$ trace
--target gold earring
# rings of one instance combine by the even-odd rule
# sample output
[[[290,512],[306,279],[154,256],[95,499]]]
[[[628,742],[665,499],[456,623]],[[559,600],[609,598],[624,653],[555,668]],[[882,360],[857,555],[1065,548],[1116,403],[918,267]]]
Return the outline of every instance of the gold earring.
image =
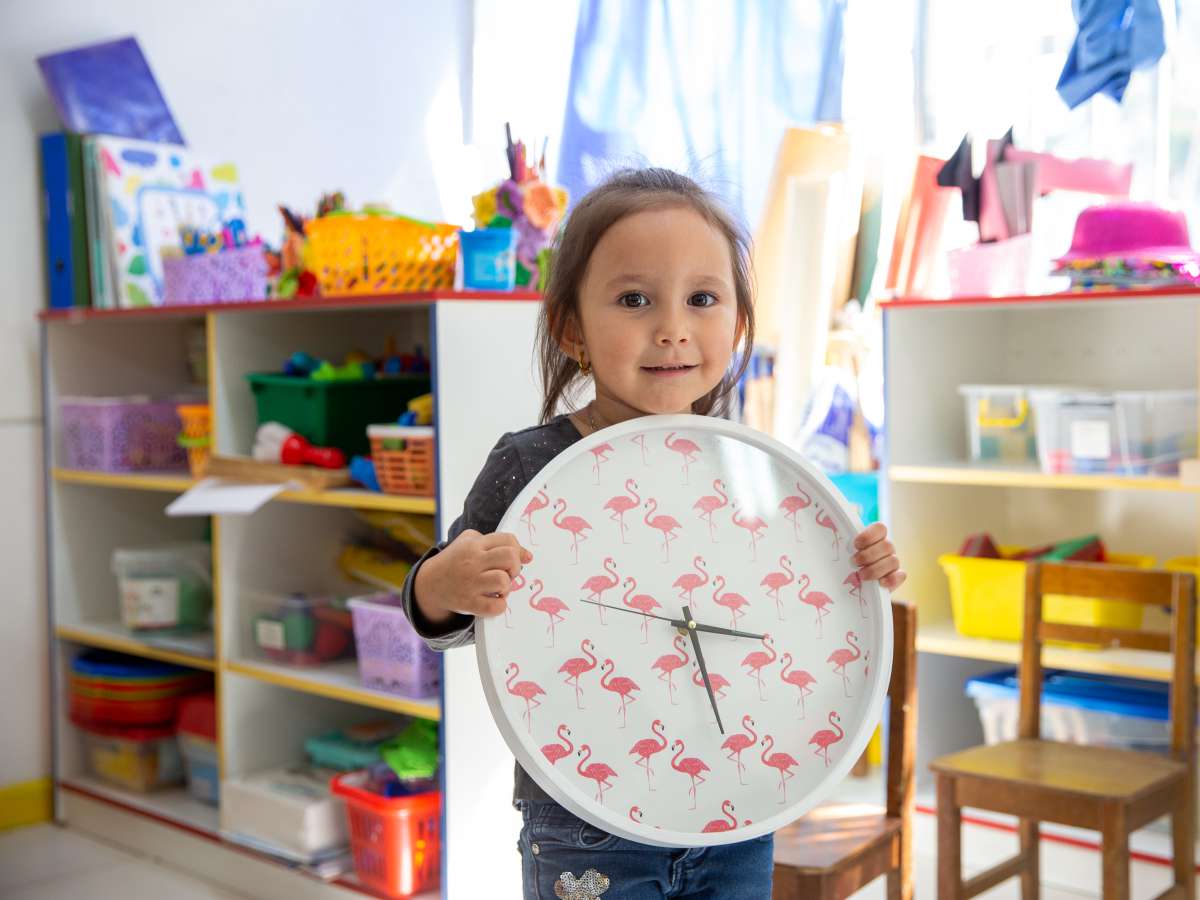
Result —
[[[590,375],[592,368],[586,359],[586,351],[582,348],[579,349],[579,369],[581,374],[585,376]]]

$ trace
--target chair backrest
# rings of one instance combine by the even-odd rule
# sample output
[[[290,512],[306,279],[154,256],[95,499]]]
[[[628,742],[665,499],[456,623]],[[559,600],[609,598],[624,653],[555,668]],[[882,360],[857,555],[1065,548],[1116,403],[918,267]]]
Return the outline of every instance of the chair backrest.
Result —
[[[916,722],[917,711],[916,666],[917,662],[916,643],[917,614],[915,606],[893,598],[892,609],[894,644],[893,661],[888,693],[889,701],[886,813],[892,817],[911,816],[915,802]]]
[[[1092,563],[1029,563],[1027,567],[1020,682],[1019,737],[1040,739],[1040,706],[1042,679],[1041,645],[1049,639],[1172,653],[1170,700],[1171,750],[1174,757],[1190,765],[1195,758],[1196,685],[1195,680],[1196,589],[1193,575]],[[1170,632],[1066,624],[1043,621],[1043,598],[1047,595],[1064,595],[1171,608]]]

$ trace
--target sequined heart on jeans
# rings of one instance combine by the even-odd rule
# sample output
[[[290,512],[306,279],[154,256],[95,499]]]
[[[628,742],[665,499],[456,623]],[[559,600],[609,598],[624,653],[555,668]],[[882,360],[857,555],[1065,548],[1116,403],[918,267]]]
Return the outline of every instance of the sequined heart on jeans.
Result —
[[[610,879],[606,876],[599,873],[594,869],[587,869],[582,877],[577,879],[572,872],[563,872],[555,883],[555,895],[562,900],[596,900],[610,887]]]

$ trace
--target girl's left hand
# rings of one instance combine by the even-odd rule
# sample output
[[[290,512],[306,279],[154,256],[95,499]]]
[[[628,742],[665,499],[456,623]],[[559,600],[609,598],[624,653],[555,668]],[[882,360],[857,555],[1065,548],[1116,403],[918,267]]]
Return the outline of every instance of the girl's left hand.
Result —
[[[878,580],[881,586],[891,591],[897,591],[908,577],[902,569],[893,545],[887,538],[887,527],[878,522],[869,526],[856,536],[854,543],[856,552],[852,560],[858,567],[858,574],[863,581]]]

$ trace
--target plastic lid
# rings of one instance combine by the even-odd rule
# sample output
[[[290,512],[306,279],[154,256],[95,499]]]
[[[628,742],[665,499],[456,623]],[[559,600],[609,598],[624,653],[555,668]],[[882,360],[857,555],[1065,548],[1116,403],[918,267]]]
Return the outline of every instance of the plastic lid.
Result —
[[[215,742],[217,731],[215,694],[210,691],[189,696],[180,701],[178,716],[178,731],[204,738]]]
[[[195,670],[172,664],[135,658],[109,651],[91,650],[78,655],[72,662],[72,670],[78,674],[120,678],[157,678],[171,676],[181,676],[197,674]]]
[[[1048,670],[1044,676],[1042,697],[1044,703],[1160,721],[1168,720],[1168,684],[1114,676],[1085,675],[1059,670]],[[1017,670],[1010,668],[986,675],[972,677],[966,681],[966,694],[974,698],[1003,696],[1016,698],[1019,694]]]
[[[175,729],[173,725],[150,727],[143,726],[129,727],[114,725],[98,725],[72,715],[71,720],[74,725],[87,733],[97,736],[110,737],[139,742],[146,742],[171,738],[175,736]]]
[[[377,425],[369,425],[367,431],[369,437],[392,438],[432,438],[434,434],[434,426],[405,426],[386,424]]]
[[[119,548],[114,551],[112,557],[112,567],[114,574],[121,576],[132,570],[146,569],[151,570],[158,570],[170,568],[184,568],[200,577],[207,583],[211,583],[212,548],[208,543],[200,542],[165,544],[160,546],[140,548]]]

